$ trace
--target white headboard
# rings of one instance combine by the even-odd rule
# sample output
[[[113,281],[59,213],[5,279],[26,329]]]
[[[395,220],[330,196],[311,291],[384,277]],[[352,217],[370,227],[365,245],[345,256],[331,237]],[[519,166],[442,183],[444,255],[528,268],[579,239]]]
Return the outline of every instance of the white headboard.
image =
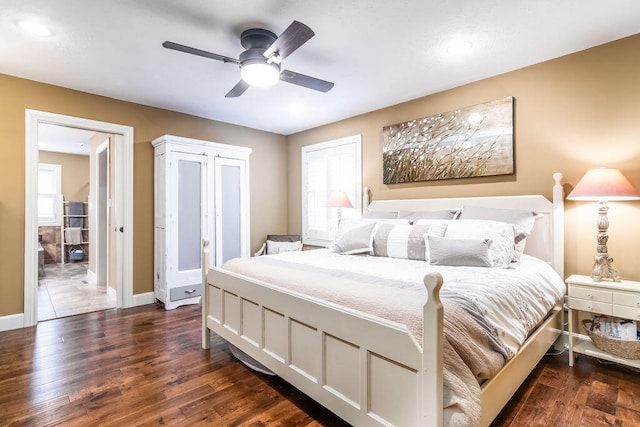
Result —
[[[375,200],[369,203],[369,192],[366,187],[363,192],[363,206],[371,211],[386,212],[396,212],[401,210],[412,211],[429,211],[459,208],[464,205],[470,205],[487,207],[532,210],[542,216],[537,220],[526,244],[525,253],[549,262],[559,275],[564,279],[564,201],[562,187],[560,181],[562,177],[562,173],[555,173],[553,177],[554,181],[552,202],[542,195],[529,195],[455,198],[415,199],[391,200]]]

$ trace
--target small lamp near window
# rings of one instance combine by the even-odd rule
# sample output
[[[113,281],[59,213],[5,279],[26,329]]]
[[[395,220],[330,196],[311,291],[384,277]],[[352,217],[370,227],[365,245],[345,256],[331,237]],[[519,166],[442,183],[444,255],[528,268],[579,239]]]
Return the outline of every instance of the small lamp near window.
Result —
[[[640,195],[619,170],[610,168],[590,169],[573,189],[566,199],[582,201],[598,201],[598,207],[599,215],[597,221],[597,248],[591,277],[594,281],[609,280],[618,282],[622,279],[612,265],[613,259],[609,256],[607,246],[609,221],[607,216],[608,208],[608,201],[627,201],[640,199]]]
[[[345,209],[354,208],[347,194],[343,191],[339,191],[332,194],[327,201],[327,207],[332,208],[337,208],[338,226],[340,225],[341,217],[342,213],[342,209],[347,208]]]

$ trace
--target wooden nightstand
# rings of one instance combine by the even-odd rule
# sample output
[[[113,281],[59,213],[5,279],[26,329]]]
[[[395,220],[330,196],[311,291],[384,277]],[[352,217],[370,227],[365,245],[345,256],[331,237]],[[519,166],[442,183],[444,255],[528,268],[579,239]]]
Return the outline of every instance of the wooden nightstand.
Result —
[[[569,334],[569,365],[573,366],[576,353],[583,354],[638,368],[640,368],[640,360],[625,359],[605,352],[595,347],[587,336],[581,333],[578,318],[578,311],[583,311],[598,314],[613,316],[625,319],[640,320],[640,282],[623,280],[619,282],[611,282],[607,281],[595,282],[588,276],[572,275],[566,281],[568,286]]]

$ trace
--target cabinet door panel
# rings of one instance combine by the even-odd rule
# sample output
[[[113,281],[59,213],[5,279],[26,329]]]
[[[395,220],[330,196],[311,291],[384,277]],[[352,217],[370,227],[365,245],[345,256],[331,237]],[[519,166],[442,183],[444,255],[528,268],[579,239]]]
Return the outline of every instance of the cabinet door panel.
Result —
[[[242,160],[217,157],[215,161],[215,168],[216,204],[215,209],[216,215],[216,265],[220,265],[230,259],[248,255],[248,235],[247,231],[248,217],[248,196],[246,178],[246,161]]]
[[[167,250],[169,259],[168,266],[168,275],[171,286],[199,282],[201,275],[201,240],[206,234],[205,212],[206,206],[206,156],[188,153],[174,152],[170,154],[168,186],[176,186],[172,189],[169,189],[168,206],[170,226],[169,231],[172,235],[169,239]]]
[[[186,271],[200,268],[200,242],[202,234],[201,214],[202,210],[202,192],[201,188],[202,164],[198,161],[180,159],[177,163],[178,169],[178,191],[177,195],[178,199],[177,203],[178,213],[177,219],[178,233],[178,271]]]

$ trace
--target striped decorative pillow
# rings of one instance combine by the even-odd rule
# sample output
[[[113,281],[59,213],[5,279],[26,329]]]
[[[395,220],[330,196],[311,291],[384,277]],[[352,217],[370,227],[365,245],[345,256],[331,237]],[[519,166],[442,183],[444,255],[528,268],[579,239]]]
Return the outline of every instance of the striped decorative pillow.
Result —
[[[427,255],[425,241],[425,235],[444,236],[447,226],[447,221],[435,221],[431,224],[412,225],[404,224],[378,224],[373,239],[374,256],[419,260],[427,260]]]

